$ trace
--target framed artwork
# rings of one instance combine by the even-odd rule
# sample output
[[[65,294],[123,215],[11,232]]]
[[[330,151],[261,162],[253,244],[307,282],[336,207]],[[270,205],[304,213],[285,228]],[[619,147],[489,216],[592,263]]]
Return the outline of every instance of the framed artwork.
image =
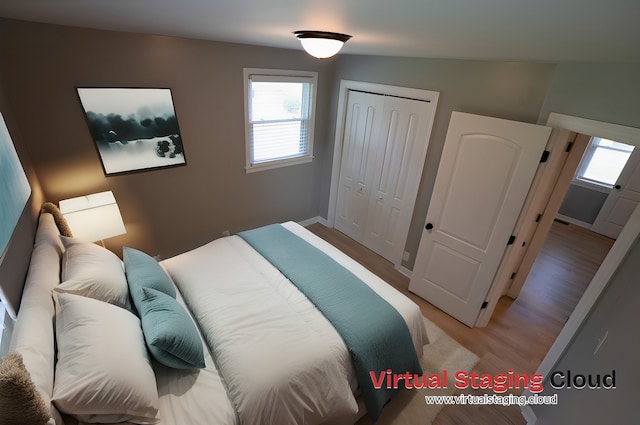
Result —
[[[87,124],[100,157],[105,174],[109,175],[185,165],[186,159],[170,89],[166,88],[76,88],[85,113]]]
[[[5,250],[31,193],[31,189],[27,178],[12,141],[3,117],[0,112],[0,258],[4,257]]]

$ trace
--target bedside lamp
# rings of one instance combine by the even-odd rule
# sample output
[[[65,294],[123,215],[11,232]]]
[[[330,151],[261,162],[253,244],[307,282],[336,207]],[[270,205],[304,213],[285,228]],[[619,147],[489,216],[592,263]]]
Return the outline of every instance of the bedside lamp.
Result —
[[[59,201],[59,209],[67,221],[75,239],[85,242],[95,242],[100,241],[103,247],[104,245],[103,240],[109,238],[127,233],[126,232],[120,212],[114,196],[111,191],[97,193]]]

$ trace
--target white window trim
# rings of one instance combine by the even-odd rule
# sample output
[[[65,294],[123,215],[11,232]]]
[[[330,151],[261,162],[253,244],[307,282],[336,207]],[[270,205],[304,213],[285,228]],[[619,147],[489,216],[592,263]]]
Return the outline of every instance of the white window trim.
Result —
[[[312,162],[313,158],[313,145],[315,126],[316,98],[317,92],[317,81],[318,73],[310,71],[302,71],[271,69],[252,68],[244,68],[244,96],[245,126],[245,169],[246,173],[250,173],[288,166]],[[299,157],[279,159],[252,164],[250,156],[250,134],[249,111],[250,76],[257,76],[263,76],[270,81],[276,81],[278,77],[298,78],[302,80],[311,82],[311,93],[309,129],[308,141],[309,153]]]
[[[605,139],[607,138],[594,136],[591,139],[587,148],[576,171],[572,184],[605,193],[609,193],[613,189],[614,185],[581,177],[585,170],[588,166],[597,148],[595,144],[595,139]]]

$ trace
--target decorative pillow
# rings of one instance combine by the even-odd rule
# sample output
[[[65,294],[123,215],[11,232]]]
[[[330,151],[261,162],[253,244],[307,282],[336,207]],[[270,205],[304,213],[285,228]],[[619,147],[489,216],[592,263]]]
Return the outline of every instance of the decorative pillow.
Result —
[[[142,288],[151,288],[164,293],[173,298],[176,298],[176,291],[173,282],[158,262],[154,258],[143,252],[129,247],[123,247],[123,261],[130,292],[136,308],[140,313],[140,300],[142,296],[141,292]]]
[[[129,311],[98,300],[66,293],[54,293],[57,311],[56,320],[56,330],[58,353],[52,402],[61,412],[73,415],[82,422],[114,423],[127,421],[139,424],[157,424],[158,396],[155,377],[144,342],[139,319]]]
[[[184,308],[175,299],[164,293],[150,288],[142,288],[142,293],[139,312],[141,316],[142,326],[146,344],[154,358],[159,362],[167,366],[180,369],[201,368],[205,367],[202,341],[193,321]]]
[[[53,291],[75,294],[107,302],[125,308],[129,308],[129,292],[126,278],[121,261],[114,253],[93,243],[80,242],[70,238],[61,237],[66,249],[63,255],[61,274],[62,283]]]
[[[23,363],[22,356],[18,353],[9,353],[0,360],[0,425],[20,425],[24,424],[43,425],[49,421],[50,415],[50,410],[42,399],[33,382],[29,373]]]

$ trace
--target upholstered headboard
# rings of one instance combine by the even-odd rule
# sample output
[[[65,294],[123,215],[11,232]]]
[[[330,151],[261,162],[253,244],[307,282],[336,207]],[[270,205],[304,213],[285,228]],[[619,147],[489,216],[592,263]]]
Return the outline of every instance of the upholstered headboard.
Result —
[[[30,372],[32,380],[45,403],[51,406],[51,419],[48,424],[63,424],[61,417],[51,403],[51,398],[53,391],[55,355],[55,331],[54,327],[55,309],[54,302],[51,295],[52,289],[60,283],[60,271],[62,254],[64,249],[59,236],[60,234],[52,215],[48,213],[42,213],[39,219],[39,224],[36,234],[33,252],[24,288],[21,304],[10,347],[10,351],[20,353],[27,370]]]

